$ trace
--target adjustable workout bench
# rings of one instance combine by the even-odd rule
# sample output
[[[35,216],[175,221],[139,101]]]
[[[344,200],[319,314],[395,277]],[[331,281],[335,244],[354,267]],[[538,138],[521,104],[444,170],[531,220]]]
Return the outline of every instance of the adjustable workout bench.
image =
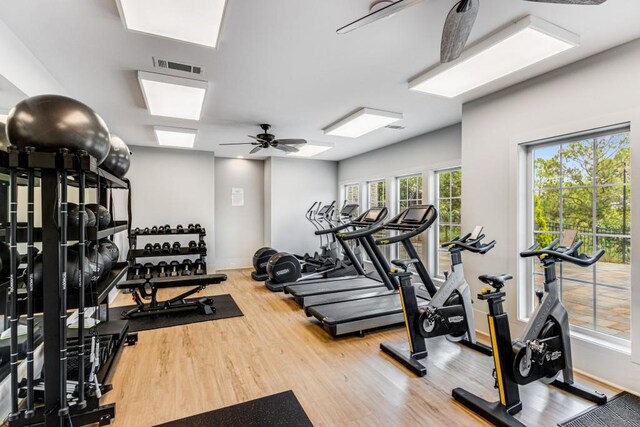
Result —
[[[213,298],[207,297],[192,301],[186,301],[187,298],[203,290],[210,284],[218,284],[227,280],[227,276],[223,274],[212,274],[199,276],[179,277],[155,278],[125,281],[115,286],[119,289],[125,289],[130,291],[137,306],[120,314],[122,319],[130,319],[135,317],[157,313],[166,313],[174,311],[182,311],[193,309],[202,314],[208,315],[213,314],[215,310]],[[159,289],[168,288],[185,287],[196,286],[191,289],[175,297],[163,302],[157,301],[157,293]],[[151,300],[146,305],[144,300]]]

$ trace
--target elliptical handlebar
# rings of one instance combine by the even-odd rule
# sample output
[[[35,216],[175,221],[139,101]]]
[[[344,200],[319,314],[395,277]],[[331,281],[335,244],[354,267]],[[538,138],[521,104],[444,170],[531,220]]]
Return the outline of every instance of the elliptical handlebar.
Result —
[[[519,254],[522,258],[535,257],[539,257],[541,260],[550,257],[558,261],[564,261],[583,267],[587,267],[593,265],[606,253],[602,248],[590,257],[584,253],[580,254],[576,253],[583,243],[582,241],[576,241],[570,248],[565,248],[557,247],[560,240],[559,238],[554,240],[551,244],[539,250],[541,244],[537,243]]]

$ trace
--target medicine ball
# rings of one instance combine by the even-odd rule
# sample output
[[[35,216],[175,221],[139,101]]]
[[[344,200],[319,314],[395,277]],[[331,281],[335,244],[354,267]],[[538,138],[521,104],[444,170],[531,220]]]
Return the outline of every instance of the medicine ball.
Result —
[[[67,288],[73,290],[78,290],[80,281],[79,258],[78,251],[69,249],[67,255]],[[43,283],[43,257],[42,253],[36,256],[34,260],[33,272],[34,276],[34,292],[38,293],[42,291]],[[92,272],[89,260],[85,256],[84,263],[84,278],[85,286],[89,286],[92,276]]]
[[[276,250],[270,247],[262,247],[255,253],[252,260],[253,264],[254,270],[251,274],[253,279],[257,281],[265,281],[268,277],[266,269],[267,269],[267,263],[271,256],[276,254],[278,252]]]
[[[67,221],[68,225],[71,229],[77,229],[80,223],[79,216],[79,205],[69,202],[67,207],[68,217]],[[96,223],[96,219],[95,215],[93,211],[89,209],[87,205],[85,205],[86,219],[86,225],[89,227],[95,227]]]
[[[6,124],[4,120],[0,119],[0,151],[6,151],[9,144],[8,138],[7,137],[5,127],[6,129]]]
[[[96,221],[99,229],[104,229],[108,227],[112,220],[111,214],[104,206],[96,204],[87,204],[86,207],[93,212],[96,218]]]
[[[86,257],[90,265],[91,275],[91,281],[96,282],[104,275],[105,267],[104,260],[103,256],[99,253],[97,245],[87,245],[86,248]],[[73,252],[77,253],[79,247],[75,245],[69,248],[69,253]]]
[[[110,240],[105,238],[105,239],[100,240],[99,243],[101,248],[103,247],[107,249],[111,257],[111,261],[113,265],[114,264],[118,262],[119,258],[119,249],[115,243]]]
[[[120,178],[124,178],[130,167],[130,151],[126,143],[122,139],[111,133],[111,143],[109,152],[105,160],[102,164],[101,167]]]
[[[7,134],[9,142],[19,148],[24,148],[30,146],[38,150],[52,152],[65,147],[72,152],[83,150],[97,159],[97,163],[101,164],[108,155],[110,147],[110,135],[106,124],[102,118],[88,106],[74,99],[58,95],[40,95],[25,99],[19,103],[10,111],[7,121]]]
[[[102,245],[99,241],[98,243],[92,243],[90,247],[91,252],[97,250],[97,254],[100,259],[103,266],[102,272],[100,278],[104,278],[111,272],[113,263],[112,259],[112,255],[110,249],[106,245]],[[88,257],[91,259],[92,253],[88,253]]]
[[[281,252],[272,256],[267,263],[267,273],[270,281],[274,283],[282,283],[295,281],[301,277],[301,268],[300,263],[295,256],[285,252]]]

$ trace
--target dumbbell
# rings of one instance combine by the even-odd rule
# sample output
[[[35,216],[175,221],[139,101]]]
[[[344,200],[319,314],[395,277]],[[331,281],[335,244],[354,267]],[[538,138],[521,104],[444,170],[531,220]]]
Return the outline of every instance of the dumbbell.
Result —
[[[141,271],[143,267],[142,264],[136,263],[133,268],[134,270],[132,277],[132,280],[136,280],[140,279],[140,271]]]
[[[202,231],[202,228],[200,224],[195,224],[195,231],[200,232]]]
[[[191,276],[192,274],[191,268],[192,266],[192,261],[189,259],[185,259],[182,264],[183,265],[183,269],[181,273],[182,276]]]
[[[193,232],[195,231],[195,227],[194,224],[189,224],[188,227],[189,232]]]
[[[147,243],[149,244],[146,244],[143,251],[143,255],[149,255],[152,253],[153,249],[153,245],[151,243]]]
[[[165,230],[164,226],[160,226],[159,228],[158,226],[158,234],[164,234]]]
[[[153,253],[156,254],[161,254],[162,252],[162,248],[160,243],[155,243],[153,246]]]
[[[182,225],[178,224],[180,225],[177,225],[176,229],[178,233],[184,233],[184,229]]]
[[[171,244],[168,242],[164,242],[162,245],[161,249],[162,253],[168,254],[171,253]]]
[[[178,270],[179,265],[180,267],[180,263],[179,262],[174,260],[170,262],[171,271],[169,272],[169,276],[172,277],[176,277],[179,275]]]
[[[150,232],[150,230],[147,226],[145,229],[144,227],[143,234],[149,234]]]
[[[201,251],[202,250],[206,249],[206,242],[202,241],[200,241],[198,245],[198,247]]]
[[[198,244],[194,241],[190,241],[188,245],[189,247],[189,251],[192,252],[198,252]]]
[[[136,227],[133,232],[133,234],[141,234],[141,229],[138,227]]]
[[[181,249],[181,244],[178,242],[174,242],[172,248],[172,253],[180,253]]]
[[[154,234],[158,234],[158,228],[157,226],[153,226],[151,230],[152,233]]]
[[[144,266],[145,272],[144,279],[147,280],[151,279],[152,277],[152,273],[154,266],[152,263],[146,263]]]
[[[195,270],[194,274],[197,275],[204,275],[205,273],[204,266],[204,262],[201,260],[196,260],[194,264],[195,268]]]
[[[167,277],[166,269],[168,265],[167,262],[163,261],[160,261],[157,266],[159,269],[158,278],[163,278]]]

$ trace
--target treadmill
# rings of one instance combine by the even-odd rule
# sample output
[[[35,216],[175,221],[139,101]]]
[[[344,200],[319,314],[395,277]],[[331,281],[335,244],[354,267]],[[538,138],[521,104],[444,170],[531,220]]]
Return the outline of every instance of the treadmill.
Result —
[[[372,296],[376,293],[393,290],[397,288],[396,280],[389,275],[389,270],[380,263],[380,258],[384,258],[376,244],[373,235],[383,229],[382,221],[386,218],[388,211],[385,207],[372,208],[365,212],[348,224],[315,233],[334,232],[340,241],[356,240],[367,254],[375,269],[375,272],[360,275],[356,277],[318,280],[312,283],[298,282],[288,284],[284,289],[285,293],[290,294],[296,302],[304,307],[359,298],[365,296]],[[355,228],[355,231],[344,231],[349,228]]]
[[[331,336],[336,337],[351,334],[363,335],[364,331],[394,325],[404,324],[404,319],[400,296],[396,286],[394,290],[377,294],[371,297],[313,306],[304,309],[308,316],[312,316],[319,320],[322,326]],[[431,205],[415,205],[407,208],[381,228],[395,231],[396,235],[376,240],[375,244],[382,245],[401,243],[405,249],[410,259],[419,260],[413,265],[424,284],[416,286],[416,295],[419,307],[425,306],[437,290],[410,239],[425,232],[437,219],[437,209]],[[384,258],[380,260],[387,270],[392,271]]]

